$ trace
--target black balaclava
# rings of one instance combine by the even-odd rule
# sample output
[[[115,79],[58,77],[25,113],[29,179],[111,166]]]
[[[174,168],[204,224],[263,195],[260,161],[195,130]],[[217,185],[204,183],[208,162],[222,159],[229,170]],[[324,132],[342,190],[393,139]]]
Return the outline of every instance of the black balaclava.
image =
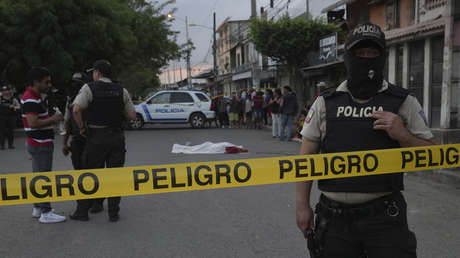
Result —
[[[348,72],[347,87],[353,97],[360,99],[369,99],[376,95],[381,88],[384,78],[383,73],[386,60],[385,38],[383,33],[378,26],[370,23],[359,25],[357,27],[352,33],[348,40],[344,57],[344,61]],[[380,52],[380,56],[372,58],[357,57],[355,54],[355,50],[364,47],[370,47],[378,49]]]

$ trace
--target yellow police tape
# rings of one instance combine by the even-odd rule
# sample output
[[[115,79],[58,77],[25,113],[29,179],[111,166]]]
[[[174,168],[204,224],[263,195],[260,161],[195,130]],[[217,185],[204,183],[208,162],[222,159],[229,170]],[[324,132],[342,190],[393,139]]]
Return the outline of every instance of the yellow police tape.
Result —
[[[434,169],[459,167],[459,154],[460,144],[421,147],[340,153],[263,158],[209,162],[203,162],[103,169],[72,171],[15,174],[0,174],[1,199],[0,206],[51,201],[62,201],[79,199],[150,194],[236,187],[303,181],[384,174]]]

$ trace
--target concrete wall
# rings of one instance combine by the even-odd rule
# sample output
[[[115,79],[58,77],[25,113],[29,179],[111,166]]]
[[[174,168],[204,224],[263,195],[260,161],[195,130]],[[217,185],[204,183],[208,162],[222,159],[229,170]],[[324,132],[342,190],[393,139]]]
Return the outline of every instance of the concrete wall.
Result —
[[[418,0],[419,2],[420,9],[419,10],[419,21],[422,22],[435,19],[436,18],[444,15],[445,5],[439,8],[430,9],[426,3],[429,0]]]
[[[228,23],[220,27],[219,34],[219,42],[217,52],[218,74],[225,74],[231,72],[230,53],[230,27]],[[225,65],[228,63],[228,66]]]
[[[385,5],[372,5],[370,6],[369,7],[370,17],[370,21],[373,23],[379,25],[383,30],[385,27]]]
[[[369,16],[369,9],[367,8],[363,8],[363,6],[368,6],[368,0],[357,0],[347,5],[347,18],[346,18],[348,25],[350,28],[354,28],[356,25],[365,20],[368,20]]]

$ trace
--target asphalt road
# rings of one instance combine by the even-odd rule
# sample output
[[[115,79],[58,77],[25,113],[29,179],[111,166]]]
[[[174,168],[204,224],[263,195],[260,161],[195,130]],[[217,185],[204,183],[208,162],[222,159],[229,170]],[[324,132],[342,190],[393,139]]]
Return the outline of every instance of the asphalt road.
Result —
[[[274,185],[129,197],[122,198],[120,218],[119,223],[110,223],[106,213],[92,215],[89,222],[68,221],[64,223],[43,225],[31,216],[31,205],[0,207],[0,257],[284,257],[307,257],[305,241],[295,226],[295,183]],[[293,142],[282,142],[272,139],[268,130],[208,129],[195,130],[185,126],[153,126],[142,131],[127,131],[127,166],[161,164],[250,158],[297,154],[301,144]],[[410,228],[416,232],[418,239],[418,257],[460,257],[460,188],[433,182],[421,176],[407,175],[406,180],[406,194]],[[221,142],[226,141],[243,146],[249,150],[248,154],[196,155],[171,154],[173,143],[186,143],[199,144],[205,141]],[[17,173],[31,171],[31,164],[24,149],[24,137],[16,140],[16,151],[0,151],[0,173]],[[56,145],[53,170],[67,170],[71,168],[70,160],[60,153],[61,142],[58,138]],[[67,215],[73,212],[75,201],[57,203],[53,205],[57,213]],[[318,191],[314,189],[313,198],[317,199]]]

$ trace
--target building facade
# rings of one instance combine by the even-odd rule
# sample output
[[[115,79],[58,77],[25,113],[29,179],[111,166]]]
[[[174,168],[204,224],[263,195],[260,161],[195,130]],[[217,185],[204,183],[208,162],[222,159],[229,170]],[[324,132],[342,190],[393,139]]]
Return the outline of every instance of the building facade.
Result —
[[[379,25],[385,32],[387,41],[388,53],[387,77],[389,82],[403,87],[409,90],[420,102],[428,119],[428,123],[431,128],[460,128],[460,116],[459,112],[460,106],[459,96],[460,76],[460,36],[459,3],[453,0],[342,0],[322,11],[326,12],[346,7],[346,18],[349,29],[362,22],[369,21]]]
[[[217,28],[218,38],[217,52],[218,68],[217,87],[211,92],[214,94],[223,94],[229,96],[233,93],[252,88],[256,89],[273,87],[274,76],[274,72],[268,69],[268,66],[264,66],[263,59],[256,50],[254,45],[249,38],[249,20],[238,20],[232,21],[227,19]]]

